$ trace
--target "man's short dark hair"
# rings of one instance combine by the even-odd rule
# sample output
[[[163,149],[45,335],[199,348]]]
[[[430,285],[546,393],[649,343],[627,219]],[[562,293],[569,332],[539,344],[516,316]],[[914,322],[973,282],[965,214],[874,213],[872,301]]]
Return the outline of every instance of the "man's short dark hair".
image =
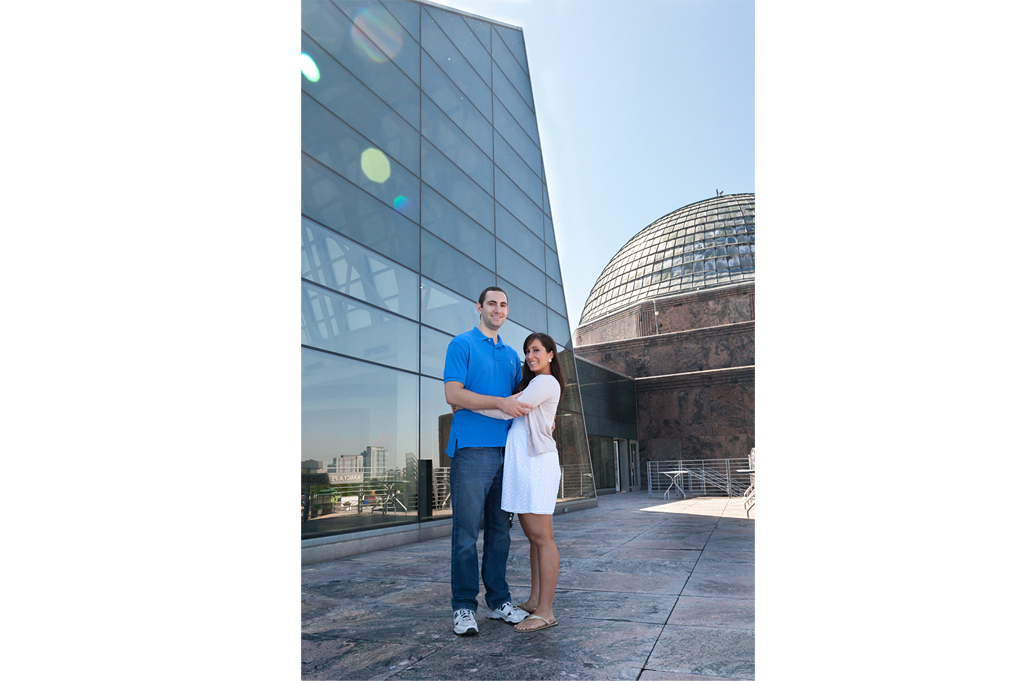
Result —
[[[490,286],[482,291],[479,297],[478,304],[483,306],[486,298],[486,294],[490,291],[495,291],[503,293],[508,298],[508,296],[504,290],[499,287],[495,286]]]

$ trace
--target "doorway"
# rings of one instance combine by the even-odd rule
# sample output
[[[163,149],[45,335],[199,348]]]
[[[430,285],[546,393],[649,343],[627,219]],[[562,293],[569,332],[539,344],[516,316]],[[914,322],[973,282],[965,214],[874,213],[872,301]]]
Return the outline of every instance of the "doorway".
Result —
[[[637,440],[615,439],[614,445],[616,492],[641,490],[638,450]]]

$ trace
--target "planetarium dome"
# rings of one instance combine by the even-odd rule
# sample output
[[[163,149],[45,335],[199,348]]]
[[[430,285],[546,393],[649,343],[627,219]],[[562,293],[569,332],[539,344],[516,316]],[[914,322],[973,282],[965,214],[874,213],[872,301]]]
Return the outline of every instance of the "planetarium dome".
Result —
[[[604,269],[588,296],[579,323],[583,325],[644,300],[734,284],[754,279],[755,239],[754,235],[755,211],[753,192],[715,197],[684,206],[654,221],[627,242]]]

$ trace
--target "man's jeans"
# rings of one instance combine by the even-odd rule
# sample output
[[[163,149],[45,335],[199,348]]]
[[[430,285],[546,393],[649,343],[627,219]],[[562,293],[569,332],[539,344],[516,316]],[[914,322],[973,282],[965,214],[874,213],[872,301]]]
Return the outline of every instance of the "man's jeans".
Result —
[[[482,512],[484,516],[484,533],[483,562],[480,573],[485,586],[485,603],[493,610],[511,599],[506,578],[506,566],[510,545],[509,533],[511,514],[501,510],[504,447],[484,448],[458,448],[452,460],[450,475],[453,511],[451,569],[452,611],[465,608],[476,613],[479,590],[477,572],[477,540]]]

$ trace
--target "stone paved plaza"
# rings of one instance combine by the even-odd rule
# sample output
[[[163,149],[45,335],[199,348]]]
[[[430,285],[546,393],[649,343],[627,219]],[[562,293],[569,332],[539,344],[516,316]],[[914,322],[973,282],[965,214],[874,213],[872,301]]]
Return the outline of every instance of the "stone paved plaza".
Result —
[[[555,539],[560,551],[560,574],[554,609],[560,625],[537,633],[516,633],[508,623],[483,617],[483,584],[477,618],[481,634],[463,638],[452,633],[449,575],[449,537],[306,566],[302,570],[302,678],[313,679],[670,679],[712,681],[723,678],[754,679],[754,601],[755,510],[747,518],[740,498],[648,498],[646,491],[599,497],[599,507],[554,516]],[[518,524],[514,522],[507,578],[516,603],[529,594],[528,544]]]

